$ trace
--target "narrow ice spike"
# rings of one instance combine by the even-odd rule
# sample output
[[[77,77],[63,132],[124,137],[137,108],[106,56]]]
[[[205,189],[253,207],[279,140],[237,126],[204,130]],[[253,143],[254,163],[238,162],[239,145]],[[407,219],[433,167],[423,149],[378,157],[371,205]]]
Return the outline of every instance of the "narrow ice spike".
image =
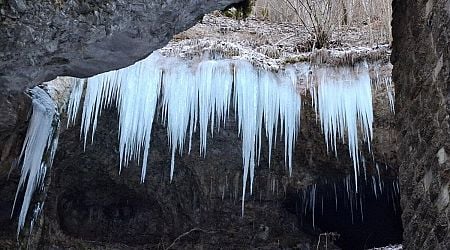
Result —
[[[171,157],[170,180],[173,179],[175,164],[175,153],[178,148],[182,153],[187,130],[189,125],[189,117],[191,113],[191,105],[196,104],[192,102],[192,95],[194,92],[191,88],[196,86],[190,83],[196,81],[192,72],[187,66],[179,63],[178,67],[171,68],[165,70],[165,76],[163,79],[163,107],[167,121],[167,128],[169,140],[169,147],[171,150]]]
[[[19,159],[22,162],[21,175],[15,197],[12,212],[14,210],[19,192],[26,185],[22,206],[20,211],[17,234],[21,231],[25,223],[26,216],[29,209],[33,193],[37,189],[43,185],[47,168],[51,167],[56,148],[57,142],[54,136],[58,125],[54,126],[53,121],[57,119],[58,114],[56,105],[48,94],[44,90],[39,87],[29,90],[33,99],[32,104],[33,111],[25,139]],[[49,154],[46,160],[43,158],[46,153]]]
[[[234,99],[235,109],[238,115],[238,121],[239,133],[242,138],[242,146],[243,168],[244,173],[243,176],[242,201],[242,215],[244,212],[244,205],[247,182],[250,173],[250,190],[252,193],[253,180],[254,176],[255,156],[257,150],[257,133],[260,125],[257,124],[258,108],[258,74],[257,72],[250,63],[240,61],[235,63],[234,94]]]
[[[81,98],[84,88],[84,80],[75,78],[72,78],[72,81],[74,81],[74,86],[70,95],[69,100],[67,111],[68,116],[67,129],[70,125],[75,124],[81,100]]]

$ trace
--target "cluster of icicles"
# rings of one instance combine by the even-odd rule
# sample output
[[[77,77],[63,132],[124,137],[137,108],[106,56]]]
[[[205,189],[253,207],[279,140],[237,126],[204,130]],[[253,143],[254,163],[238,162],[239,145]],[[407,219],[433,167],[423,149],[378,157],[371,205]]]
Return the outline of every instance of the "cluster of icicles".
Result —
[[[368,176],[365,174],[363,181],[355,183],[353,178],[349,175],[340,180],[334,180],[325,178],[320,184],[314,184],[302,190],[299,194],[301,202],[296,208],[301,222],[311,220],[313,228],[315,228],[316,211],[320,209],[322,217],[324,214],[324,203],[330,205],[334,200],[335,211],[337,212],[339,207],[342,207],[342,204],[338,205],[338,203],[349,203],[344,205],[350,207],[351,223],[355,224],[355,213],[359,212],[359,219],[364,222],[364,211],[366,211],[366,195],[372,195],[377,200],[385,199],[386,204],[392,205],[393,211],[397,213],[399,206],[399,198],[400,192],[399,187],[398,178],[387,178],[383,179],[380,174],[380,168],[377,162],[376,167],[377,174]],[[356,184],[361,190],[357,193],[353,188]],[[387,171],[388,166],[385,167]]]
[[[248,62],[237,60],[208,60],[192,65],[178,59],[164,57],[155,52],[147,58],[126,68],[97,75],[87,79],[76,79],[67,108],[69,124],[75,123],[84,91],[84,101],[82,105],[81,132],[84,142],[84,147],[93,140],[101,110],[111,106],[117,107],[119,114],[119,152],[120,156],[119,171],[133,160],[141,162],[142,167],[141,182],[145,180],[152,129],[158,103],[162,104],[162,119],[167,129],[171,153],[170,176],[172,180],[175,167],[175,153],[184,151],[186,141],[190,154],[192,137],[197,130],[200,136],[200,154],[205,157],[207,150],[207,133],[211,134],[225,124],[232,106],[238,122],[238,133],[242,140],[243,180],[242,197],[242,214],[244,211],[244,198],[248,183],[252,194],[255,165],[258,164],[261,151],[262,133],[266,135],[269,147],[269,163],[273,145],[278,132],[284,137],[285,155],[285,163],[291,174],[294,147],[300,125],[301,98],[298,92],[298,78],[306,79],[310,87],[316,112],[320,118],[327,146],[335,152],[337,140],[347,140],[350,154],[353,159],[356,179],[359,166],[358,131],[362,131],[362,139],[370,145],[373,118],[371,84],[367,64],[362,64],[352,69],[325,67],[298,71],[293,68],[277,73],[256,69]],[[32,118],[23,150],[25,156],[19,190],[28,176],[28,186],[35,186],[45,175],[39,167],[44,153],[42,147],[52,140],[47,137],[54,132],[49,119],[33,118],[43,115],[38,105],[34,105]],[[18,231],[22,228],[34,188],[27,188],[20,216]],[[33,160],[27,160],[28,154]],[[28,137],[37,139],[32,141]],[[38,125],[41,129],[35,130]]]

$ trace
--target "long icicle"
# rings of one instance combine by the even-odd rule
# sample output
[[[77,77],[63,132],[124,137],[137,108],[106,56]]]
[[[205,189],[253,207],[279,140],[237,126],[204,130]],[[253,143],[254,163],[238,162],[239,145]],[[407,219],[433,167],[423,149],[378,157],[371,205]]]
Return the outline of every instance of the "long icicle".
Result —
[[[18,236],[24,225],[27,213],[31,202],[32,196],[35,190],[43,185],[47,169],[51,167],[57,146],[57,135],[55,135],[59,125],[53,125],[56,118],[59,123],[59,119],[56,105],[48,94],[44,90],[39,87],[35,87],[29,91],[33,99],[32,103],[33,111],[25,139],[19,159],[22,163],[21,175],[15,197],[12,212],[13,213],[20,190],[24,187],[26,182],[25,192],[22,205],[20,212],[17,233]]]

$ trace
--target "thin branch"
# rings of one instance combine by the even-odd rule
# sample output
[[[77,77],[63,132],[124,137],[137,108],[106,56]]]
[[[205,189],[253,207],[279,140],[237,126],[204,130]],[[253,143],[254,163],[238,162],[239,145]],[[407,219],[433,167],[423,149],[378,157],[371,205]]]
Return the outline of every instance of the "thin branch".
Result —
[[[179,240],[184,237],[185,237],[191,233],[196,231],[200,231],[201,232],[211,234],[216,232],[214,231],[207,231],[200,228],[192,228],[192,229],[182,234],[175,239],[172,243],[172,244],[168,246],[165,250],[168,250],[172,248],[177,242]]]

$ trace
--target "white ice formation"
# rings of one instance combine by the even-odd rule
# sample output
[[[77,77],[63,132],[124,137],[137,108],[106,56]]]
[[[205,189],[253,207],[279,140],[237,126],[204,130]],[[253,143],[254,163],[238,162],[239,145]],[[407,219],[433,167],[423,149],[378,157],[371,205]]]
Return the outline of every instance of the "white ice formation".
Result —
[[[58,114],[56,105],[48,94],[44,90],[39,87],[35,87],[29,91],[33,99],[32,104],[33,110],[28,129],[19,159],[21,163],[21,175],[14,202],[13,211],[16,203],[19,192],[24,188],[25,190],[22,206],[20,212],[17,233],[23,228],[32,197],[34,191],[42,187],[47,169],[51,167],[56,150],[58,138],[56,134],[59,126],[58,122]]]
[[[86,79],[76,79],[67,108],[69,125],[76,122],[84,94],[81,122],[81,136],[84,142],[84,147],[93,140],[99,117],[104,108],[112,106],[117,107],[119,115],[119,171],[131,161],[136,161],[142,165],[141,182],[145,180],[152,129],[158,105],[160,104],[163,123],[167,129],[171,153],[170,176],[172,181],[175,168],[175,152],[182,154],[185,150],[185,144],[189,139],[187,152],[191,152],[192,138],[198,128],[200,139],[200,155],[205,156],[207,151],[207,136],[224,125],[232,108],[235,112],[238,126],[238,133],[242,140],[243,182],[242,195],[242,214],[244,210],[244,200],[248,184],[252,194],[255,166],[259,164],[261,150],[262,134],[266,135],[269,148],[269,163],[277,134],[283,137],[285,153],[285,166],[292,174],[293,155],[297,134],[300,127],[301,91],[309,88],[316,111],[320,119],[327,147],[335,152],[337,140],[347,140],[350,155],[353,159],[356,179],[359,169],[359,137],[367,142],[370,148],[373,121],[371,83],[367,65],[362,63],[353,68],[340,68],[310,66],[289,69],[276,73],[254,67],[251,63],[238,59],[207,60],[196,63],[174,58],[166,58],[155,52],[147,58],[126,68],[97,75]],[[33,90],[33,115],[21,157],[24,162],[21,181],[19,187],[23,187],[25,179],[29,176],[25,198],[20,216],[19,231],[23,225],[33,191],[38,183],[42,182],[46,166],[42,160],[45,150],[51,147],[53,131],[52,121],[56,111],[49,97],[40,90]],[[300,81],[306,78],[306,83]]]
[[[139,161],[143,153],[141,182],[145,180],[152,125],[154,119],[157,102],[162,102],[162,119],[167,128],[171,155],[170,178],[173,178],[176,152],[182,153],[189,133],[189,153],[193,134],[199,127],[200,141],[200,155],[205,156],[207,149],[207,141],[208,127],[211,135],[225,123],[232,103],[238,122],[238,132],[242,139],[243,179],[242,195],[244,200],[248,180],[251,194],[253,188],[254,170],[259,161],[263,132],[266,136],[269,144],[269,163],[273,145],[278,129],[284,137],[285,155],[285,164],[292,174],[292,155],[300,122],[301,99],[298,90],[297,72],[292,68],[278,73],[263,70],[258,70],[248,62],[240,60],[207,60],[193,65],[176,58],[165,58],[156,52],[146,59],[126,68],[101,74],[88,79],[85,98],[83,107],[81,132],[84,138],[85,148],[90,133],[93,140],[98,118],[103,108],[112,104],[119,108],[119,133],[120,169],[131,160]],[[315,67],[309,81],[312,89],[313,101],[321,121],[327,147],[336,152],[337,140],[347,140],[350,155],[353,160],[356,180],[359,169],[359,143],[358,138],[362,138],[370,146],[373,119],[371,83],[367,64],[363,63],[352,68]],[[75,119],[82,86],[77,85],[74,90],[69,106],[69,118],[72,123]],[[358,131],[362,132],[362,137],[358,136]],[[302,73],[309,72],[302,69]]]
[[[344,142],[346,137],[350,156],[353,160],[355,181],[357,181],[359,166],[359,137],[367,143],[369,151],[371,151],[371,139],[373,135],[372,125],[373,121],[372,93],[371,80],[369,74],[367,64],[360,64],[353,68],[347,67],[332,68],[328,67],[320,67],[315,69],[314,73],[317,91],[312,91],[316,96],[312,99],[316,100],[315,105],[319,115],[325,140],[327,146],[327,150],[333,150],[337,157],[337,140]],[[357,135],[360,130],[363,136]]]
[[[247,62],[234,60],[204,61],[192,66],[178,59],[161,57],[158,53],[154,53],[146,59],[127,68],[98,75],[88,79],[83,107],[81,132],[86,146],[89,135],[92,142],[100,113],[103,108],[112,104],[117,105],[119,112],[119,140],[120,168],[127,165],[130,160],[139,161],[143,153],[141,182],[145,181],[145,177],[152,126],[158,101],[162,102],[162,119],[167,128],[171,157],[170,177],[172,180],[175,167],[175,151],[183,152],[185,143],[189,134],[189,153],[193,134],[198,128],[200,136],[200,155],[205,156],[207,149],[207,135],[225,124],[232,102],[237,116],[239,134],[242,138],[243,178],[243,195],[244,197],[248,179],[252,193],[255,166],[259,158],[263,125],[271,149],[279,122],[284,137],[286,164],[290,172],[292,171],[292,155],[300,120],[301,97],[296,91],[296,75],[292,70],[277,74],[267,71],[259,71]],[[74,122],[78,106],[82,84],[75,86],[69,105],[69,121]]]

